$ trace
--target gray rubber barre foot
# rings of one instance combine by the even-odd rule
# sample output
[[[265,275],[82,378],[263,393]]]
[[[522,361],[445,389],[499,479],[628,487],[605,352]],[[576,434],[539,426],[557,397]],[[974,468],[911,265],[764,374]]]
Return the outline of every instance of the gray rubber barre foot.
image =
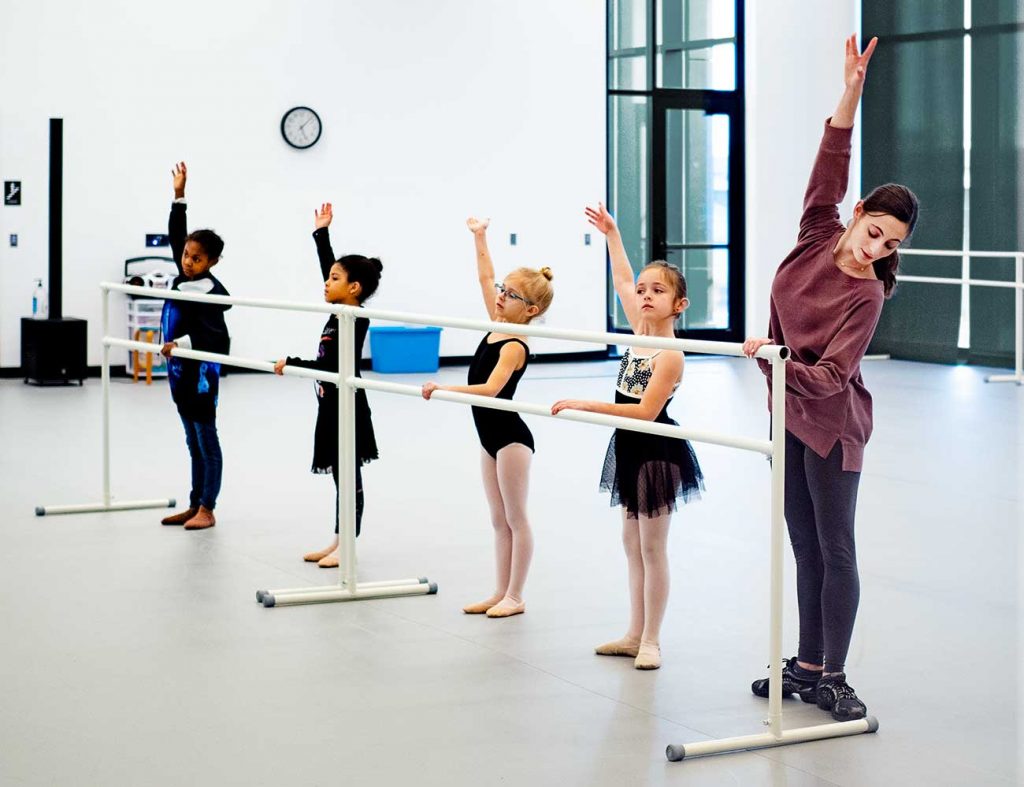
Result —
[[[430,582],[428,586],[428,594],[436,594],[438,591],[438,586],[436,582]]]
[[[177,504],[176,499],[169,499],[167,508],[172,508],[176,507]]]
[[[270,608],[275,606],[275,599],[273,595],[269,593],[264,593],[262,600],[263,606],[266,608]]]
[[[35,509],[35,514],[38,516],[44,516],[45,514],[45,508],[41,506],[37,506]]]
[[[867,732],[872,733],[876,732],[879,727],[879,723],[876,717],[872,716],[868,716],[867,719],[868,724],[868,728]]]
[[[685,746],[681,744],[676,745],[668,745],[666,748],[666,756],[669,761],[675,762],[682,761],[685,757]]]
[[[257,590],[256,595],[256,601],[262,603],[263,599],[266,594],[266,591],[262,590]]]
[[[421,584],[428,584],[429,581],[427,577],[419,577],[417,581]],[[38,508],[37,511],[39,510]]]

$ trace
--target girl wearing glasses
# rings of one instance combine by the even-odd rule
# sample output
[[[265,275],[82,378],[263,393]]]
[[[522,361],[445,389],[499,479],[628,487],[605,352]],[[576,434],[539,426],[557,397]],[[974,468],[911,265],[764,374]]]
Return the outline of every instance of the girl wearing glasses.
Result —
[[[523,589],[533,552],[533,539],[527,515],[529,470],[534,448],[533,435],[517,413],[473,406],[472,413],[481,444],[481,467],[484,487],[494,528],[497,577],[495,591],[485,600],[467,605],[462,610],[468,614],[484,614],[494,619],[524,613]],[[553,297],[551,268],[513,270],[500,284],[495,282],[493,265],[486,241],[486,230],[490,221],[470,218],[466,222],[475,239],[478,279],[489,318],[494,322],[526,324],[547,310]],[[442,386],[429,382],[422,386],[422,396],[429,400],[434,390],[445,390],[512,400],[529,360],[529,349],[524,340],[513,332],[490,332],[481,340],[469,369],[467,385]]]
[[[625,430],[615,430],[607,450],[600,487],[611,493],[611,503],[622,507],[623,541],[627,559],[630,597],[630,621],[624,637],[596,647],[597,655],[633,657],[635,668],[649,670],[661,667],[660,630],[668,599],[670,582],[667,543],[670,521],[678,500],[698,496],[703,484],[702,474],[689,441]],[[637,340],[622,354],[614,402],[562,400],[552,405],[552,415],[568,408],[675,425],[666,410],[682,379],[684,364],[683,352],[644,349],[644,336],[674,338],[674,322],[688,305],[686,281],[679,269],[662,261],[651,262],[635,278],[614,218],[600,205],[585,209],[589,222],[606,235],[615,289]]]

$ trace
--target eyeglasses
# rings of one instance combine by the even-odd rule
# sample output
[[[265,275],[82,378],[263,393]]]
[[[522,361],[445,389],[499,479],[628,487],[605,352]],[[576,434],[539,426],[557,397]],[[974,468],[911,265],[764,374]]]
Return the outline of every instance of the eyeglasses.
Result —
[[[495,282],[495,288],[497,292],[505,296],[505,297],[521,301],[528,306],[534,305],[533,302],[509,289],[504,283]]]

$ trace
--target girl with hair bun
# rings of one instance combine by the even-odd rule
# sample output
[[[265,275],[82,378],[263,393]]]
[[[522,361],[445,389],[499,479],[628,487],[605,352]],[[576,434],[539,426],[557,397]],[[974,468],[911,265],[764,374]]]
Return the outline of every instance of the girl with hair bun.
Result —
[[[315,230],[313,235],[324,280],[324,298],[327,303],[360,306],[375,293],[378,287],[383,267],[379,259],[351,253],[335,260],[328,233],[333,214],[331,203],[324,203],[315,214]],[[312,472],[316,474],[332,474],[337,491],[339,486],[338,449],[338,390],[334,384],[317,381],[318,412],[315,429]],[[364,502],[361,466],[378,458],[378,454],[370,410],[365,390],[357,389],[355,393],[356,495],[356,536],[360,534]],[[337,373],[339,366],[339,327],[337,315],[332,314],[323,328],[316,360],[289,357],[275,362],[275,373],[282,374],[285,365],[316,369],[329,373]],[[339,566],[338,508],[336,494],[335,537],[327,548],[304,555],[305,562],[317,562],[321,568],[333,568]],[[355,320],[355,375],[360,376],[359,363],[370,320],[360,317]]]
[[[472,413],[481,444],[481,471],[495,536],[497,580],[494,592],[484,600],[466,605],[462,610],[468,614],[485,614],[491,618],[502,618],[524,613],[523,590],[533,551],[533,538],[527,515],[529,472],[534,446],[532,434],[518,413],[473,406]],[[496,282],[486,238],[489,219],[482,220],[470,217],[466,222],[475,239],[478,278],[485,307],[492,322],[510,323],[510,332],[490,332],[483,337],[470,366],[466,385],[440,386],[430,381],[422,386],[422,396],[429,400],[435,390],[445,390],[508,399],[512,399],[529,361],[529,347],[522,337],[515,333],[513,326],[526,324],[546,311],[553,297],[551,268],[518,268],[507,275],[503,282]]]
[[[595,647],[596,655],[632,657],[635,669],[652,670],[661,666],[660,631],[668,601],[670,580],[667,544],[670,522],[678,501],[698,497],[703,485],[703,476],[695,454],[687,440],[616,429],[607,448],[600,488],[611,493],[611,504],[621,506],[623,544],[627,559],[631,617],[624,637]],[[650,349],[644,344],[644,336],[675,338],[675,322],[688,305],[686,278],[678,268],[663,261],[651,262],[635,277],[615,220],[600,202],[597,208],[585,208],[588,221],[606,236],[615,290],[635,336],[622,357],[616,385],[615,402],[562,400],[552,405],[552,415],[568,408],[676,425],[666,411],[683,377],[684,353]]]

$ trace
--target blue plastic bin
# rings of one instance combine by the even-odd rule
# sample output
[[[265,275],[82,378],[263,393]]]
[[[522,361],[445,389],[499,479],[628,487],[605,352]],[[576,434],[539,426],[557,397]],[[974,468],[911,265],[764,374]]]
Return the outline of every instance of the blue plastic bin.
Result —
[[[390,327],[369,327],[372,368],[375,372],[390,373],[435,372],[439,369],[439,348],[441,327]]]

